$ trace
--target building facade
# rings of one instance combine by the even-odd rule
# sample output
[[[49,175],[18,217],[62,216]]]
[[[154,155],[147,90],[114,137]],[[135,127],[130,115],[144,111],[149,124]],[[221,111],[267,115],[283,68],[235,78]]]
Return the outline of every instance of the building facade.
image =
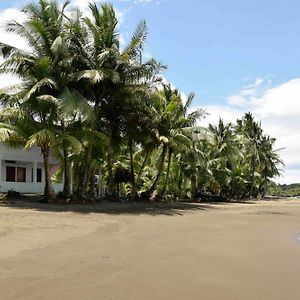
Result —
[[[0,192],[7,192],[11,190],[22,193],[43,193],[45,184],[45,176],[43,160],[39,147],[34,147],[28,150],[24,150],[23,148],[10,148],[0,143]],[[50,174],[52,175],[59,169],[59,164],[51,157],[49,162],[50,168]],[[63,182],[59,183],[53,183],[54,191],[58,192],[63,190]]]

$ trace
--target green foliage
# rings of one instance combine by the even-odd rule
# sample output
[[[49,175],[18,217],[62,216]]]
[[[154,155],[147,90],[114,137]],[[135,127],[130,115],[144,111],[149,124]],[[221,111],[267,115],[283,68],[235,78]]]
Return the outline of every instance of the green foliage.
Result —
[[[267,195],[273,196],[284,197],[299,197],[300,195],[300,185],[299,183],[289,184],[277,184],[273,182],[271,182],[268,184]]]
[[[121,48],[117,25],[118,21],[113,6],[106,4],[89,4],[90,17],[85,16],[77,9],[73,9],[67,16],[64,12],[70,2],[66,1],[62,7],[56,1],[42,0],[25,5],[23,12],[28,16],[22,25],[13,21],[7,24],[6,29],[22,36],[27,40],[30,50],[25,51],[0,42],[0,54],[4,60],[0,68],[0,72],[17,75],[22,83],[0,90],[0,102],[3,109],[0,115],[0,140],[13,146],[20,145],[27,148],[36,145],[41,148],[45,163],[45,172],[49,171],[48,160],[50,154],[61,160],[61,168],[57,174],[64,177],[64,196],[70,198],[72,177],[72,188],[82,196],[94,190],[93,175],[99,176],[98,187],[102,194],[116,197],[125,196],[133,200],[144,198],[148,200],[161,199],[168,201],[184,198],[195,198],[204,193],[224,198],[256,197],[265,195],[271,179],[280,174],[279,167],[282,163],[274,147],[275,139],[264,134],[260,124],[248,113],[234,124],[225,124],[221,119],[216,126],[210,124],[207,129],[197,125],[207,113],[202,109],[192,110],[191,105],[195,96],[192,92],[184,101],[180,92],[169,84],[162,83],[160,75],[165,67],[154,59],[145,60],[142,55],[147,36],[147,27],[144,21],[140,22],[125,49]],[[44,193],[50,195],[51,179],[48,175]]]

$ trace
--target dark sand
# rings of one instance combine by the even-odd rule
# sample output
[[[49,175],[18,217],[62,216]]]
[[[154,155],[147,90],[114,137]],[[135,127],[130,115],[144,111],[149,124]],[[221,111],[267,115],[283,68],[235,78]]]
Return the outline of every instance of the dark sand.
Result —
[[[262,201],[252,204],[185,205],[172,209],[144,205],[102,204],[91,206],[71,206],[67,207],[18,203],[11,205],[0,206],[0,299],[120,299],[182,299],[275,300],[279,299],[300,300],[300,200],[281,200],[279,201]]]

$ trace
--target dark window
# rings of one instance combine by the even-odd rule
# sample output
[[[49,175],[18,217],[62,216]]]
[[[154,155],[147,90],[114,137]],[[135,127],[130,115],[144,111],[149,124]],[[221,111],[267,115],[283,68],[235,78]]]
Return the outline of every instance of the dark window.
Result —
[[[42,169],[41,168],[37,168],[36,172],[37,170],[37,175],[36,173],[37,177],[37,182],[42,182]]]
[[[9,182],[15,182],[16,168],[14,167],[7,166],[6,169],[6,181]]]
[[[21,167],[17,167],[17,182],[26,182],[26,168]]]

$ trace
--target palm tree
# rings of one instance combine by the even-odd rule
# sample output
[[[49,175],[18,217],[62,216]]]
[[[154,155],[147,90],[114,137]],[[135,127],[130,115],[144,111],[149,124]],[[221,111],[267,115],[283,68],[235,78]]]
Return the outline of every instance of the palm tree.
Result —
[[[147,31],[145,21],[139,24],[128,45],[121,52],[117,26],[118,22],[113,7],[107,4],[102,4],[100,10],[96,4],[90,4],[89,7],[92,14],[92,18],[85,17],[82,24],[80,16],[76,15],[71,24],[71,46],[78,70],[72,73],[72,77],[78,86],[82,88],[83,93],[88,101],[93,104],[93,120],[90,126],[91,130],[99,130],[106,133],[108,137],[108,153],[107,158],[108,164],[109,182],[111,194],[115,194],[113,180],[113,163],[114,148],[118,146],[115,142],[119,139],[124,122],[127,112],[126,107],[128,104],[127,99],[132,98],[133,94],[138,93],[148,88],[148,81],[158,73],[161,67],[156,61],[152,59],[142,63],[142,53]],[[92,147],[92,143],[90,143],[87,153],[86,161],[82,178],[81,189],[83,193],[87,183],[88,166],[91,159]]]
[[[233,129],[234,129],[231,123],[225,124],[222,119],[219,119],[219,123],[215,126],[209,124],[208,130],[209,130],[211,139],[210,140],[211,149],[210,154],[210,159],[213,160],[213,168],[212,172],[220,187],[219,193],[223,196],[230,193],[230,189],[231,175],[235,167],[236,160],[239,156],[239,149],[237,141],[237,137],[234,133]]]
[[[280,175],[280,169],[277,167],[280,165],[284,165],[283,161],[279,157],[278,153],[281,149],[274,150],[273,148],[275,143],[276,139],[269,136],[263,136],[262,138],[261,145],[261,149],[259,154],[260,158],[260,170],[261,178],[260,191],[263,197],[265,195],[270,179]]]
[[[65,21],[65,9],[69,3],[69,1],[64,2],[62,8],[59,8],[57,2],[46,0],[41,0],[37,3],[30,3],[23,8],[23,12],[27,15],[26,21],[22,24],[15,21],[9,22],[6,26],[7,31],[16,33],[26,39],[30,47],[30,51],[26,52],[12,46],[1,43],[0,46],[2,54],[5,60],[1,67],[1,72],[9,73],[17,76],[23,81],[19,86],[8,87],[5,92],[10,94],[14,92],[14,97],[9,97],[10,101],[22,103],[22,107],[27,107],[29,111],[36,118],[40,118],[41,123],[54,122],[57,127],[59,119],[61,119],[60,130],[65,132],[65,121],[62,115],[58,116],[57,105],[64,101],[59,97],[67,86],[66,77],[70,64],[70,60],[67,55]],[[65,170],[64,191],[68,198],[70,194],[70,184],[68,154],[67,146],[63,144]],[[39,103],[43,100],[43,107],[38,107]],[[47,109],[51,109],[51,114],[47,114]],[[42,108],[44,112],[39,111]],[[48,105],[44,104],[48,101]]]
[[[242,135],[244,139],[245,149],[245,155],[246,159],[249,164],[250,171],[249,172],[249,184],[250,182],[249,195],[250,197],[255,196],[254,190],[256,182],[255,176],[259,163],[259,159],[260,159],[259,155],[261,147],[262,133],[261,124],[254,121],[253,115],[250,113],[246,113],[244,117],[240,120],[237,120],[237,132]]]
[[[181,148],[188,148],[192,146],[192,141],[188,135],[192,127],[198,119],[204,116],[205,112],[200,109],[188,114],[188,110],[194,97],[194,94],[190,94],[185,104],[183,101],[180,92],[177,90],[172,88],[170,84],[162,84],[162,89],[158,92],[156,101],[154,102],[156,123],[158,133],[162,148],[157,171],[157,174],[151,187],[149,190],[149,194],[152,199],[155,197],[157,186],[163,170],[166,156],[167,154],[167,166],[165,180],[162,188],[161,197],[164,198],[166,194],[170,176],[172,156],[175,151],[183,150]]]

